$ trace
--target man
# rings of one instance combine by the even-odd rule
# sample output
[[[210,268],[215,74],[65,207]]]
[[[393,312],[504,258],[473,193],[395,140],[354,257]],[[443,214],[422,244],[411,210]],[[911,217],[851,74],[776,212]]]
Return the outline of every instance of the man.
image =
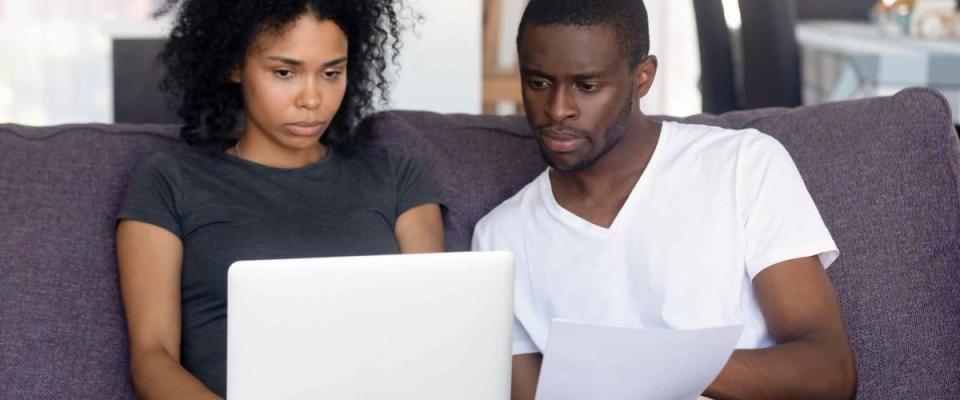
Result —
[[[644,116],[638,107],[654,81],[659,62],[650,54],[646,10],[641,0],[532,0],[524,13],[517,38],[526,115],[549,169],[479,222],[474,235],[474,250],[510,250],[517,260],[513,377],[513,399],[532,399],[552,318],[564,318],[618,326],[683,329],[745,324],[745,330],[731,359],[703,395],[713,398],[851,398],[856,391],[856,372],[839,305],[824,269],[840,255],[790,156],[776,140],[755,130],[735,131],[703,126],[657,122]]]

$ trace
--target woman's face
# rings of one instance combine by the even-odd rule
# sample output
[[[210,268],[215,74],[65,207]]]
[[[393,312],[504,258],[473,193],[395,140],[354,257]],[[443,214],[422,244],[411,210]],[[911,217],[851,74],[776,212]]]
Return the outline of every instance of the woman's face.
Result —
[[[243,154],[256,153],[262,156],[279,156],[320,150],[318,142],[341,105],[346,90],[348,42],[345,33],[331,20],[318,20],[310,14],[305,14],[288,27],[275,33],[262,33],[256,38],[247,55],[243,68],[232,75],[233,80],[241,85],[246,115],[243,136]]]

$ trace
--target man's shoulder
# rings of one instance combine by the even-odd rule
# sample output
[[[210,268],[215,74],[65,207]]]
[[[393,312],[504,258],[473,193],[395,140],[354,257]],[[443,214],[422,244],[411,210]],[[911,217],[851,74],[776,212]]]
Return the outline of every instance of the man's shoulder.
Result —
[[[668,125],[672,134],[680,140],[692,143],[700,143],[716,145],[731,144],[738,144],[744,141],[759,141],[763,142],[768,141],[777,141],[773,137],[753,128],[735,129],[706,125],[677,122],[670,122]]]
[[[715,155],[724,161],[732,155],[740,156],[746,153],[763,152],[782,147],[779,141],[773,137],[756,129],[751,128],[745,129],[733,129],[704,125],[681,123],[674,122],[669,124],[669,134],[679,152],[687,152],[699,158]]]
[[[541,206],[539,183],[543,179],[548,179],[545,171],[515,194],[497,206],[478,221],[475,230],[477,234],[484,234],[494,231],[501,230],[506,226],[517,226],[520,221],[530,217],[532,208]]]

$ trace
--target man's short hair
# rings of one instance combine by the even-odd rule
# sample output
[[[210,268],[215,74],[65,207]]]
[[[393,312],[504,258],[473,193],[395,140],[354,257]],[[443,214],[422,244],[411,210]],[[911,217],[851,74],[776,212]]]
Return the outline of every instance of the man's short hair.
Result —
[[[650,43],[647,12],[643,0],[531,0],[525,10],[520,23],[517,40],[518,47],[525,28],[529,25],[569,25],[583,27],[589,27],[607,24],[613,27],[631,67],[636,67],[649,52]]]

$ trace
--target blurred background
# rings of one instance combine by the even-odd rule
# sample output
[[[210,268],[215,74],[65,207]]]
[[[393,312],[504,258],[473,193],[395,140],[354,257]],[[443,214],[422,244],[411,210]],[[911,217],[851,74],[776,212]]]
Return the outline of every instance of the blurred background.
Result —
[[[71,122],[112,122],[112,102],[111,37],[104,32],[105,24],[122,21],[145,21],[160,0],[97,0],[85,1],[63,0],[0,0],[0,121],[36,125],[43,125]]]
[[[659,57],[661,69],[652,93],[641,103],[645,113],[679,116],[775,106],[787,107],[888,94],[909,86],[928,86],[943,93],[952,104],[956,121],[960,108],[960,11],[955,0],[646,0],[650,16],[651,52]],[[155,85],[162,71],[154,61],[169,29],[169,19],[154,20],[150,16],[162,0],[0,0],[0,122],[34,125],[98,122],[177,123]],[[416,31],[408,32],[391,103],[383,108],[425,110],[449,113],[487,113],[508,114],[521,112],[515,43],[516,28],[526,0],[411,0],[407,3],[425,17]]]

